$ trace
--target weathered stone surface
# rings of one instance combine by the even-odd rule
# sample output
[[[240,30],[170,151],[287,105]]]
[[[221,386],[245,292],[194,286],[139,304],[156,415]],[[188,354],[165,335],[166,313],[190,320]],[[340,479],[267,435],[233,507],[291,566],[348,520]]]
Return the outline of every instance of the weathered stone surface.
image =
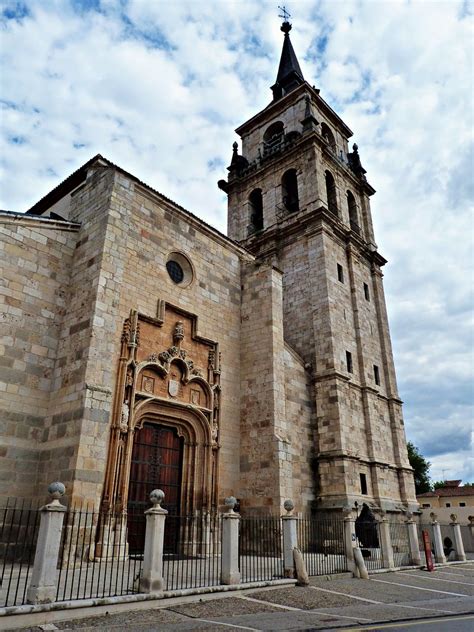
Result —
[[[52,479],[66,482],[68,497],[95,503],[126,504],[135,419],[144,423],[143,407],[152,422],[175,427],[184,442],[182,508],[217,507],[228,495],[236,496],[242,510],[279,514],[284,500],[292,497],[297,512],[316,507],[332,510],[367,501],[387,511],[416,503],[395,376],[381,273],[385,260],[376,251],[369,199],[374,192],[366,178],[350,169],[347,127],[308,84],[303,84],[240,127],[243,154],[252,168],[229,176],[229,239],[122,170],[100,158],[86,165],[82,184],[50,207],[68,221],[0,214],[3,283],[0,288],[2,334],[0,359],[1,449],[0,495],[36,496]],[[248,233],[253,211],[248,197],[257,187],[262,191],[263,230]],[[278,120],[284,125],[284,141],[273,154],[264,143],[265,131]],[[188,262],[186,283],[174,283],[165,266],[172,255]],[[289,213],[285,175],[290,169],[296,178],[299,209]],[[319,126],[301,126],[309,100]],[[136,321],[132,340],[126,330],[133,314]],[[319,132],[323,125],[332,132],[333,142]],[[334,188],[327,187],[327,171],[332,174]],[[365,477],[368,493],[362,493],[361,476]]]

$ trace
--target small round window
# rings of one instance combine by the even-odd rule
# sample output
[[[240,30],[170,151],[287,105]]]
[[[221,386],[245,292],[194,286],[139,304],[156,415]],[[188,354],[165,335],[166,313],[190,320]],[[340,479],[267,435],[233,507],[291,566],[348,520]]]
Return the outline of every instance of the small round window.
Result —
[[[189,286],[193,278],[193,269],[191,263],[188,258],[181,253],[177,252],[172,252],[168,257],[166,264],[166,268],[169,276],[174,283],[183,287]]]
[[[173,260],[169,260],[166,265],[167,270],[169,275],[174,282],[178,284],[182,282],[184,278],[184,273],[182,268],[179,263]]]

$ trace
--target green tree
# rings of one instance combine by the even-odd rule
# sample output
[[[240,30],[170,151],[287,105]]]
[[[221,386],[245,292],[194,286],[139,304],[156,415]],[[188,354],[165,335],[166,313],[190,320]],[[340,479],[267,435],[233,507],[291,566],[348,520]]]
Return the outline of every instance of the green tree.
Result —
[[[414,471],[415,489],[417,495],[423,493],[428,492],[432,490],[429,474],[431,463],[427,461],[416,446],[412,442],[408,442],[407,445],[409,462]]]

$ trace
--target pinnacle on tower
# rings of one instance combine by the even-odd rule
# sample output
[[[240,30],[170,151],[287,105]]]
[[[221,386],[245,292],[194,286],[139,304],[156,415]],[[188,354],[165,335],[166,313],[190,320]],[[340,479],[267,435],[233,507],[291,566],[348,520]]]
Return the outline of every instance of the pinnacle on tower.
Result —
[[[273,94],[274,100],[279,99],[299,85],[304,84],[304,78],[291,42],[289,35],[292,26],[286,17],[281,26],[281,30],[284,34],[284,39],[281,57],[277,77],[275,84],[271,87]]]

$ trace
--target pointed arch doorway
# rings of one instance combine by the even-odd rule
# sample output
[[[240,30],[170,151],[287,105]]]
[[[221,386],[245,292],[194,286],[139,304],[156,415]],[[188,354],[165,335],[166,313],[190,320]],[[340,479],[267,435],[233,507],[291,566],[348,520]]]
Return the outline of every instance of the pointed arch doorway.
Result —
[[[145,520],[144,513],[149,507],[149,494],[155,489],[160,489],[164,491],[166,497],[162,507],[167,509],[170,515],[179,515],[181,510],[183,451],[183,437],[179,436],[176,428],[155,423],[145,419],[143,425],[135,431],[131,458],[127,512],[130,552],[143,551],[145,532]],[[165,535],[165,551],[174,552],[175,542],[172,534],[168,529]]]

